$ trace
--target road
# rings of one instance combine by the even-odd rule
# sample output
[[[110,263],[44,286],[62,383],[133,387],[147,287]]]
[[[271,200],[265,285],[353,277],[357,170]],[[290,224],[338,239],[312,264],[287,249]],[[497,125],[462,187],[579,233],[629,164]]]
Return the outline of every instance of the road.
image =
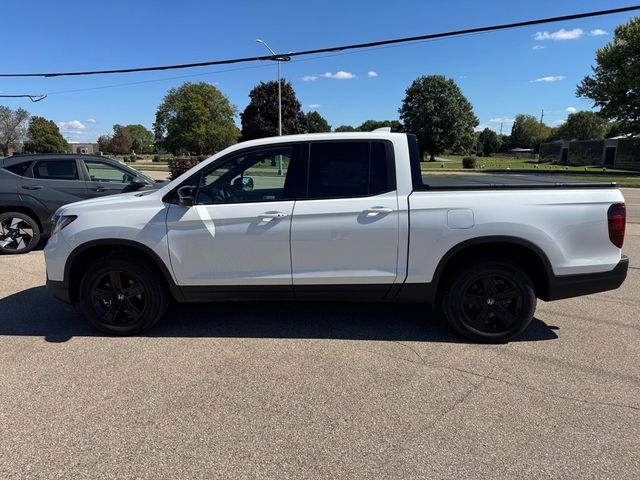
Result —
[[[630,219],[624,251],[633,259],[627,282],[617,291],[550,303],[540,302],[534,322],[521,337],[505,345],[475,345],[453,336],[440,317],[424,307],[389,305],[293,304],[212,304],[173,307],[167,319],[151,334],[127,339],[98,336],[73,309],[52,299],[43,286],[44,270],[42,251],[19,257],[0,257],[0,420],[0,478],[120,478],[266,478],[289,479],[320,478],[510,478],[640,478],[640,340],[638,287],[640,283],[640,190],[626,191]]]

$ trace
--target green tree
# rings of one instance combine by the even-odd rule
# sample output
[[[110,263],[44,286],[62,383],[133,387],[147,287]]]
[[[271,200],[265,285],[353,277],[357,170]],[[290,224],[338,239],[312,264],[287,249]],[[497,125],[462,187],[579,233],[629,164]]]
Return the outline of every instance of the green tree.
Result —
[[[559,126],[555,134],[556,137],[566,140],[596,140],[603,139],[606,131],[606,122],[597,114],[591,111],[582,111],[570,114],[565,122]]]
[[[63,153],[69,151],[69,145],[61,134],[58,126],[52,121],[39,116],[33,116],[30,120],[26,134],[27,138],[24,145],[25,151],[32,153]]]
[[[353,132],[357,130],[353,127],[349,125],[342,125],[336,128],[335,128],[334,132]]]
[[[310,111],[305,115],[306,121],[306,129],[307,133],[318,133],[331,132],[331,127],[328,123],[326,119],[316,111]]]
[[[248,140],[278,135],[278,85],[276,81],[262,82],[253,88],[249,94],[250,102],[241,114],[241,120],[242,128],[241,132],[243,140]],[[306,120],[300,104],[296,97],[295,92],[291,84],[283,79],[281,87],[282,91],[282,131],[283,135],[303,133],[306,129]]]
[[[486,128],[479,134],[478,138],[479,148],[482,148],[483,154],[486,156],[490,156],[494,153],[498,152],[502,145],[502,138],[494,131],[488,128]]]
[[[626,133],[640,133],[640,17],[635,17],[627,23],[616,27],[613,40],[603,47],[596,51],[596,66],[592,67],[593,75],[585,77],[577,87],[576,94],[582,97],[590,98],[595,106],[600,107],[600,114],[607,119],[617,121],[622,131]]]
[[[429,152],[431,162],[445,149],[457,148],[464,151],[472,147],[474,142],[474,129],[478,124],[478,120],[474,113],[471,105],[454,81],[439,75],[418,77],[406,91],[406,95],[399,110],[401,119],[407,131],[416,135],[421,153]]]
[[[0,146],[2,150],[2,155],[7,157],[10,147],[23,141],[26,133],[29,114],[26,110],[19,108],[14,111],[8,107],[4,106],[0,106]]]
[[[110,150],[111,142],[111,136],[105,134],[98,137],[97,142],[99,151],[103,153],[111,153],[111,148]]]
[[[391,127],[391,132],[397,132],[404,133],[404,127],[400,121],[396,120],[367,120],[360,125],[356,130],[358,131],[369,132],[375,130],[379,128],[387,127]]]
[[[236,110],[219,90],[210,84],[205,82],[198,83],[185,83],[181,87],[170,89],[158,108],[154,125],[154,133],[157,146],[165,149],[174,154],[192,152],[200,155],[218,152],[237,141],[239,132],[234,122]]]
[[[132,138],[133,139],[132,150],[138,153],[153,153],[154,134],[141,124],[131,124],[124,127]]]
[[[545,124],[540,122],[535,116],[530,115],[518,114],[515,118],[512,128],[510,138],[511,148],[536,148],[542,142],[547,140],[551,137],[552,131],[550,127]]]
[[[113,126],[114,133],[109,144],[109,148],[110,152],[118,154],[127,154],[131,152],[133,143],[133,139],[129,133],[126,127],[117,124]]]

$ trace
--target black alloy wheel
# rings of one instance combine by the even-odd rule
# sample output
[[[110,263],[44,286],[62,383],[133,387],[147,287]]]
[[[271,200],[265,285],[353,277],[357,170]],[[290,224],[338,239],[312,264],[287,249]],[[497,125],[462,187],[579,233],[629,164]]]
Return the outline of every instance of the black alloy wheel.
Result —
[[[475,328],[483,332],[492,333],[503,331],[511,328],[521,312],[524,294],[517,284],[505,276],[488,273],[467,283],[463,298],[463,311],[465,315],[465,320]]]
[[[94,261],[89,267],[79,283],[79,303],[85,315],[92,325],[102,332],[114,335],[134,335],[150,329],[163,317],[168,305],[168,296],[163,280],[156,271],[139,258],[122,254],[111,254]]]
[[[26,253],[32,250],[38,245],[40,238],[40,231],[36,222],[30,216],[17,212],[8,212],[0,215],[0,252],[8,254],[15,254]]]
[[[91,302],[95,312],[106,324],[123,327],[129,326],[138,322],[143,314],[147,304],[147,295],[143,286],[135,277],[126,272],[114,270],[97,279],[91,289]]]
[[[532,282],[526,272],[518,265],[506,260],[496,260],[477,263],[462,268],[449,277],[449,281],[445,287],[442,303],[443,310],[451,326],[465,337],[477,341],[492,343],[503,342],[514,337],[526,329],[532,320],[536,305],[536,296]]]

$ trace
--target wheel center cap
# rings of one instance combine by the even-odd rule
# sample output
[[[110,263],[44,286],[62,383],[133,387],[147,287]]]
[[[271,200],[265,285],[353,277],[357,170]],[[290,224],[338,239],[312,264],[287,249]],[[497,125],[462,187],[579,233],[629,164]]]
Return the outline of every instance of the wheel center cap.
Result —
[[[495,299],[493,298],[487,298],[486,303],[489,305],[494,305],[495,303]]]

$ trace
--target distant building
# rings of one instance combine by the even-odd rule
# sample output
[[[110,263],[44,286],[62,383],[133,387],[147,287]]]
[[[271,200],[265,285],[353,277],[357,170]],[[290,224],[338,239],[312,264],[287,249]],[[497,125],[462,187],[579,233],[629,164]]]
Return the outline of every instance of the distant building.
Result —
[[[521,158],[534,158],[534,151],[533,149],[525,148],[514,148],[509,150],[508,149],[508,153],[513,156],[513,157],[518,159]]]
[[[640,138],[635,137],[619,137],[601,140],[570,141],[560,140],[554,142],[540,144],[540,161],[569,165],[598,165],[625,168],[640,168]]]
[[[79,154],[87,154],[91,155],[98,154],[99,151],[97,143],[89,143],[69,142],[70,148],[70,153]]]

